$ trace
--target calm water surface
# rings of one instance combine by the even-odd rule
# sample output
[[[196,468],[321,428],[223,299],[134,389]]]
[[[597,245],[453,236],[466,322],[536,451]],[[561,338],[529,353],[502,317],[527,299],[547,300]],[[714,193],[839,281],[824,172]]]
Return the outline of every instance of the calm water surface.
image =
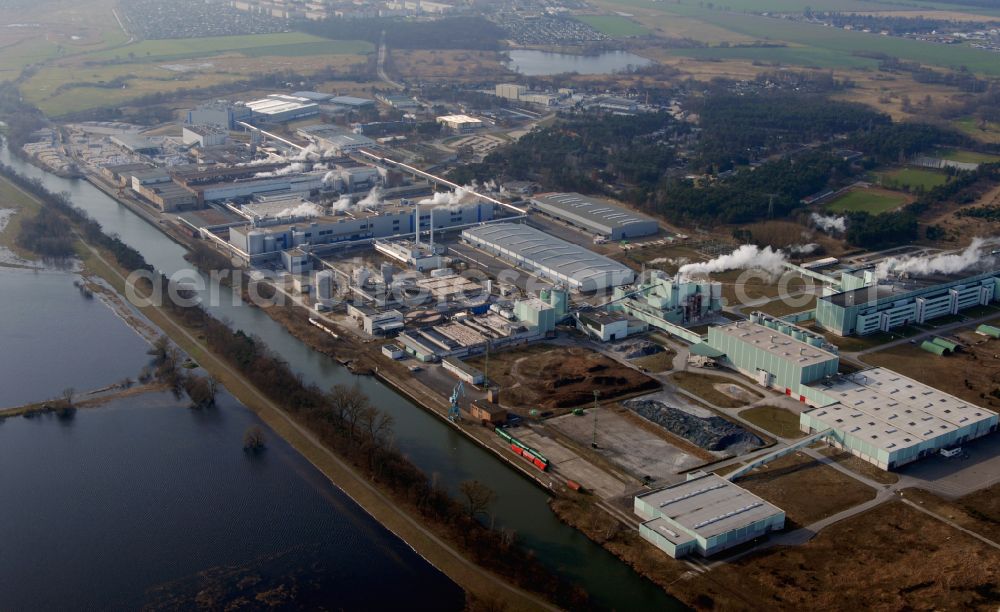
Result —
[[[147,360],[148,344],[99,299],[85,299],[73,284],[79,275],[57,271],[37,271],[0,267],[0,407],[10,407],[57,397],[69,386],[81,391],[93,390],[129,377],[135,378]]]
[[[462,609],[463,591],[370,517],[278,437],[269,435],[267,451],[254,455],[242,451],[242,432],[260,421],[228,394],[221,394],[218,409],[192,412],[166,393],[151,393],[114,401],[101,408],[79,410],[69,422],[49,416],[10,419],[0,424],[0,607],[4,610],[65,610],[134,609],[145,604],[186,604],[202,589],[218,588],[230,594],[239,592],[238,581],[245,579],[276,589],[283,585],[298,592],[297,604],[348,609]]]

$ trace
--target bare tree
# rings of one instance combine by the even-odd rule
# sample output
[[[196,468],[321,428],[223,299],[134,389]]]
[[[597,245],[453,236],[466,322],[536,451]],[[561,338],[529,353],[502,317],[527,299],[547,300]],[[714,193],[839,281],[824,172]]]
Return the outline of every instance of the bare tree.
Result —
[[[331,389],[330,396],[333,415],[338,425],[346,427],[349,431],[352,438],[354,437],[359,420],[363,412],[369,407],[370,403],[368,398],[357,384],[350,386],[338,384]]]
[[[477,480],[466,480],[459,484],[459,490],[466,500],[466,506],[470,518],[473,518],[479,514],[486,513],[490,505],[495,501],[496,497],[495,492],[483,483]]]
[[[256,452],[265,449],[265,440],[263,430],[258,426],[252,426],[245,431],[243,438],[243,447],[245,451]]]

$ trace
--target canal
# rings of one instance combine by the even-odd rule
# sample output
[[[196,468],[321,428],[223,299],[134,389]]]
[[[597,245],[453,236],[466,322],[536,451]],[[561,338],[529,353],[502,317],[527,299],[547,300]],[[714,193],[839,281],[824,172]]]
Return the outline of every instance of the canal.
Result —
[[[262,311],[239,303],[223,286],[221,297],[208,307],[214,316],[231,321],[233,326],[258,336],[285,359],[307,382],[327,389],[337,383],[359,384],[376,405],[395,419],[394,434],[399,448],[418,466],[428,474],[436,474],[440,482],[454,490],[462,480],[479,479],[496,491],[497,499],[492,508],[497,524],[515,530],[520,542],[534,551],[542,562],[581,584],[599,604],[618,609],[682,609],[681,604],[576,530],[559,522],[547,505],[547,494],[512,470],[492,455],[374,378],[354,376],[343,367],[299,341]],[[183,259],[184,249],[137,215],[85,181],[60,178],[15,158],[3,146],[0,160],[23,174],[37,178],[49,189],[56,192],[68,192],[75,205],[85,210],[110,233],[117,233],[125,243],[139,250],[150,264],[167,275],[192,267]]]

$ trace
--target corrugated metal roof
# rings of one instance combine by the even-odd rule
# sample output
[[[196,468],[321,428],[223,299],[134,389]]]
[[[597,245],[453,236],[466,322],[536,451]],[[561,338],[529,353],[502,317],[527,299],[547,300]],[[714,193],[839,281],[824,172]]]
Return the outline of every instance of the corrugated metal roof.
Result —
[[[566,213],[583,219],[613,227],[624,227],[638,223],[646,223],[657,224],[654,219],[625,209],[607,202],[594,199],[578,193],[547,193],[534,196],[531,200],[535,205],[551,213]]]
[[[463,234],[488,243],[495,247],[515,252],[526,260],[539,267],[547,268],[581,283],[589,281],[600,283],[609,277],[627,278],[626,283],[634,279],[634,273],[630,268],[578,245],[570,243],[523,224],[497,223],[466,229]]]

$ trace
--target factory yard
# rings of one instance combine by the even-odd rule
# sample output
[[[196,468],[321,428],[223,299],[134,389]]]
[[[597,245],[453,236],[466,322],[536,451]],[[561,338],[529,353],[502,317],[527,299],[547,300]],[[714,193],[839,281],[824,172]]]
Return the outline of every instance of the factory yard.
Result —
[[[799,428],[799,415],[785,408],[773,406],[760,406],[740,411],[739,416],[771,434],[783,438],[796,438],[804,435]]]
[[[737,408],[761,399],[762,397],[759,393],[735,382],[728,378],[693,372],[675,372],[669,379],[673,384],[703,399],[707,402],[721,408]]]
[[[675,443],[668,442],[664,433],[655,432],[655,428],[643,427],[636,423],[627,410],[609,405],[597,410],[597,447],[594,451],[627,472],[639,482],[648,475],[653,481],[676,481],[680,473],[699,466],[712,456],[696,449],[683,449]],[[547,420],[546,427],[552,427],[581,446],[590,447],[594,435],[595,419],[590,408],[583,416],[569,414]]]
[[[654,380],[603,355],[582,347],[565,347],[548,344],[538,344],[523,348],[489,355],[488,374],[490,380],[501,385],[505,403],[517,409],[551,411],[591,405],[594,399],[594,390],[600,390],[600,399],[604,401],[658,388],[659,384]],[[487,369],[485,355],[469,360],[470,365],[481,370]]]

